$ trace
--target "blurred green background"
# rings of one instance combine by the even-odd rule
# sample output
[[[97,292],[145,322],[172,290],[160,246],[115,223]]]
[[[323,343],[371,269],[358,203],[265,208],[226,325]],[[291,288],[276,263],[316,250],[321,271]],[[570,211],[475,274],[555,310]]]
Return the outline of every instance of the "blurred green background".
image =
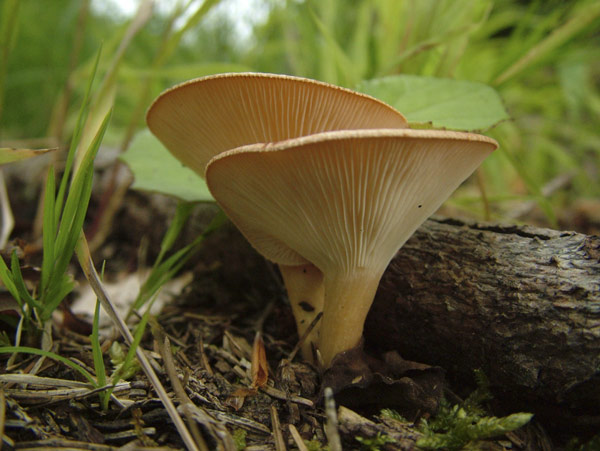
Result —
[[[483,82],[498,90],[512,119],[484,132],[498,140],[501,146],[475,176],[454,195],[443,213],[507,222],[525,222],[595,233],[600,219],[600,4],[597,0],[545,1],[507,0],[166,0],[153,2],[137,0],[2,0],[0,12],[0,145],[16,147],[65,146],[72,132],[77,112],[98,48],[103,44],[99,73],[108,75],[100,79],[94,106],[99,110],[115,105],[105,144],[124,151],[136,131],[144,127],[144,112],[154,97],[164,89],[181,81],[212,73],[250,70],[305,76],[353,88],[361,81],[393,74],[415,74]]]

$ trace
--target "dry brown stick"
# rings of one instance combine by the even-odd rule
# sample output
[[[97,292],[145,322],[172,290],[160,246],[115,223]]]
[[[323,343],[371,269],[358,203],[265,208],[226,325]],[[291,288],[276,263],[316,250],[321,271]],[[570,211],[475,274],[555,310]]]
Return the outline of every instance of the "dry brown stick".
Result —
[[[296,355],[299,350],[300,350],[306,339],[320,320],[322,318],[323,312],[319,312],[311,322],[307,328],[299,339],[297,343],[289,354],[288,359],[291,363]]]
[[[292,424],[288,424],[288,428],[295,443],[298,448],[299,451],[309,451],[298,431],[296,427]]]
[[[272,430],[275,446],[276,451],[286,451],[286,447],[282,432],[278,413],[276,407],[273,405],[271,405],[270,412],[271,416],[271,420]]]
[[[250,419],[225,412],[213,409],[206,409],[211,415],[219,421],[224,423],[229,424],[235,427],[240,427],[250,431],[254,433],[258,433],[262,434],[267,435],[271,434],[271,430],[263,424]]]
[[[328,387],[324,389],[325,405],[325,410],[327,418],[325,427],[325,431],[331,451],[342,451],[341,439],[339,434],[337,414],[332,388]]]
[[[2,448],[4,433],[5,418],[6,410],[5,398],[3,390],[0,387],[0,451]]]
[[[188,420],[188,426],[193,437],[200,450],[204,451],[208,451],[208,447],[195,421],[191,416],[189,406],[193,404],[187,395],[178,377],[170,347],[170,341],[167,336],[159,332],[157,327],[155,333],[166,371],[170,379],[173,389]],[[210,424],[204,424],[210,430]]]
[[[314,402],[309,399],[294,395],[290,395],[283,391],[275,388],[268,385],[264,385],[266,386],[260,387],[260,390],[273,397],[285,401],[287,401],[303,405],[310,407],[314,407]]]
[[[214,376],[214,373],[211,366],[205,351],[204,348],[204,339],[203,335],[200,335],[199,341],[198,348],[200,352],[201,362],[204,368],[210,376]]]

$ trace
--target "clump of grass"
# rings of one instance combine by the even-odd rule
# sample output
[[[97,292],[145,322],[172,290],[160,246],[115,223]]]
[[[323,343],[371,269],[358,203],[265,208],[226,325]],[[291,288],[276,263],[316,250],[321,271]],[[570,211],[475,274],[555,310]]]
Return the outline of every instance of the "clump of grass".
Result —
[[[9,292],[17,302],[20,308],[21,318],[15,343],[19,344],[22,330],[43,330],[46,324],[65,297],[72,291],[75,285],[74,279],[67,271],[83,226],[91,194],[93,174],[93,163],[111,116],[110,111],[104,118],[91,144],[83,154],[80,165],[73,171],[75,156],[89,111],[89,101],[91,89],[99,58],[99,51],[92,75],[89,80],[84,99],[79,114],[74,134],[67,156],[66,165],[57,192],[53,166],[49,168],[45,190],[43,218],[43,255],[40,282],[37,288],[30,293],[25,282],[16,251],[11,256],[10,267],[0,258],[0,278]]]

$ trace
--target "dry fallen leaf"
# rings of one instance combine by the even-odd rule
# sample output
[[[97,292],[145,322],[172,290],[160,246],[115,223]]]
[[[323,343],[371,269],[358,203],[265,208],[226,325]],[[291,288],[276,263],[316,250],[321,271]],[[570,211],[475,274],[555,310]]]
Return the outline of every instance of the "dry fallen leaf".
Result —
[[[268,380],[268,366],[264,344],[261,334],[258,331],[254,339],[253,348],[251,366],[252,383],[251,388],[259,388],[265,386]]]
[[[232,393],[227,398],[224,402],[225,405],[230,407],[237,411],[242,408],[246,397],[256,395],[257,391],[256,389],[252,388],[239,387]]]

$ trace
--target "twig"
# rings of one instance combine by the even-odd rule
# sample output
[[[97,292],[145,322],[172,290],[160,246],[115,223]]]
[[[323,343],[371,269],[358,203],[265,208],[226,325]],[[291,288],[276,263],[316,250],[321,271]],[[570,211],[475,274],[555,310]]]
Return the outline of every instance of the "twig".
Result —
[[[211,415],[219,421],[238,427],[240,427],[255,433],[259,433],[267,435],[271,434],[271,430],[263,424],[250,419],[231,414],[227,412],[222,412],[217,410],[211,409],[206,409]]]
[[[217,421],[203,408],[194,404],[189,398],[184,388],[177,375],[173,358],[170,348],[170,342],[166,334],[163,340],[158,339],[165,367],[170,378],[176,394],[180,401],[180,408],[184,413],[188,419],[194,437],[202,447],[206,446],[200,432],[195,425],[197,421],[205,427],[216,441],[221,441],[221,445],[220,449],[227,451],[235,451],[236,447],[233,439],[226,428],[222,424]]]
[[[0,451],[2,448],[2,444],[3,442],[4,432],[5,416],[6,412],[5,399],[4,393],[2,389],[0,389]]]
[[[114,385],[109,385],[95,389],[89,388],[70,388],[43,390],[41,389],[7,389],[6,393],[15,399],[28,400],[37,400],[44,401],[45,405],[55,402],[71,399],[80,399],[89,397],[103,391],[111,389],[116,393],[130,390],[130,382],[125,382]]]
[[[330,387],[326,387],[324,391],[325,403],[325,409],[327,420],[325,427],[325,431],[331,451],[342,451],[341,441],[338,428],[338,422],[335,401],[333,397],[333,392]]]
[[[123,447],[119,447],[108,445],[76,441],[60,438],[48,438],[48,439],[32,441],[22,442],[19,443],[19,450],[24,451],[38,451],[41,449],[57,449],[77,451],[77,450],[86,451],[112,451],[129,449],[127,450],[146,451],[162,451],[173,450],[173,448],[163,447],[143,447],[135,443],[133,447],[126,445]],[[110,438],[117,439],[113,434]]]
[[[215,375],[210,364],[204,348],[204,339],[203,335],[200,335],[199,344],[199,348],[201,360],[202,364],[204,368],[211,377]]]
[[[275,443],[275,447],[276,451],[286,451],[285,441],[284,440],[281,429],[281,426],[277,410],[275,406],[271,405],[270,411],[271,415],[272,431]]]
[[[194,439],[200,450],[208,451],[208,447],[195,421],[190,414],[189,404],[193,404],[187,395],[178,377],[170,348],[170,342],[167,336],[157,331],[155,334],[163,360],[164,366],[169,377],[174,391],[187,418],[189,428]],[[205,426],[210,429],[210,424],[206,424]]]
[[[324,312],[319,312],[311,322],[307,329],[304,332],[288,356],[288,361],[292,362],[297,353],[301,348],[305,341],[308,336],[312,331],[322,317]]]
[[[56,387],[79,388],[91,388],[90,384],[86,382],[53,378],[36,376],[29,374],[2,374],[0,377],[0,382],[8,384],[12,383],[15,384],[28,384],[40,386]]]
[[[268,385],[264,385],[266,386],[260,387],[260,390],[273,397],[285,401],[289,401],[310,407],[314,407],[314,403],[309,399],[293,395],[289,395],[285,393],[285,392],[275,388]]]
[[[111,302],[103,286],[95,269],[89,250],[85,236],[81,233],[76,251],[79,262],[87,279],[106,312],[111,318],[123,336],[128,345],[131,346],[134,340],[131,333]],[[140,362],[142,368],[152,384],[180,435],[187,448],[192,451],[197,451],[198,449],[193,439],[176,409],[149,362],[142,348],[139,345],[136,349],[136,354]]]
[[[142,432],[144,436],[156,435],[156,428],[152,427],[145,427],[147,428],[142,428],[138,430],[134,429],[130,429],[128,430],[111,433],[104,433],[103,436],[106,441],[114,441],[126,439],[139,437]]]
[[[288,424],[288,428],[295,443],[298,448],[299,451],[309,451],[298,431],[296,427],[292,424]]]

